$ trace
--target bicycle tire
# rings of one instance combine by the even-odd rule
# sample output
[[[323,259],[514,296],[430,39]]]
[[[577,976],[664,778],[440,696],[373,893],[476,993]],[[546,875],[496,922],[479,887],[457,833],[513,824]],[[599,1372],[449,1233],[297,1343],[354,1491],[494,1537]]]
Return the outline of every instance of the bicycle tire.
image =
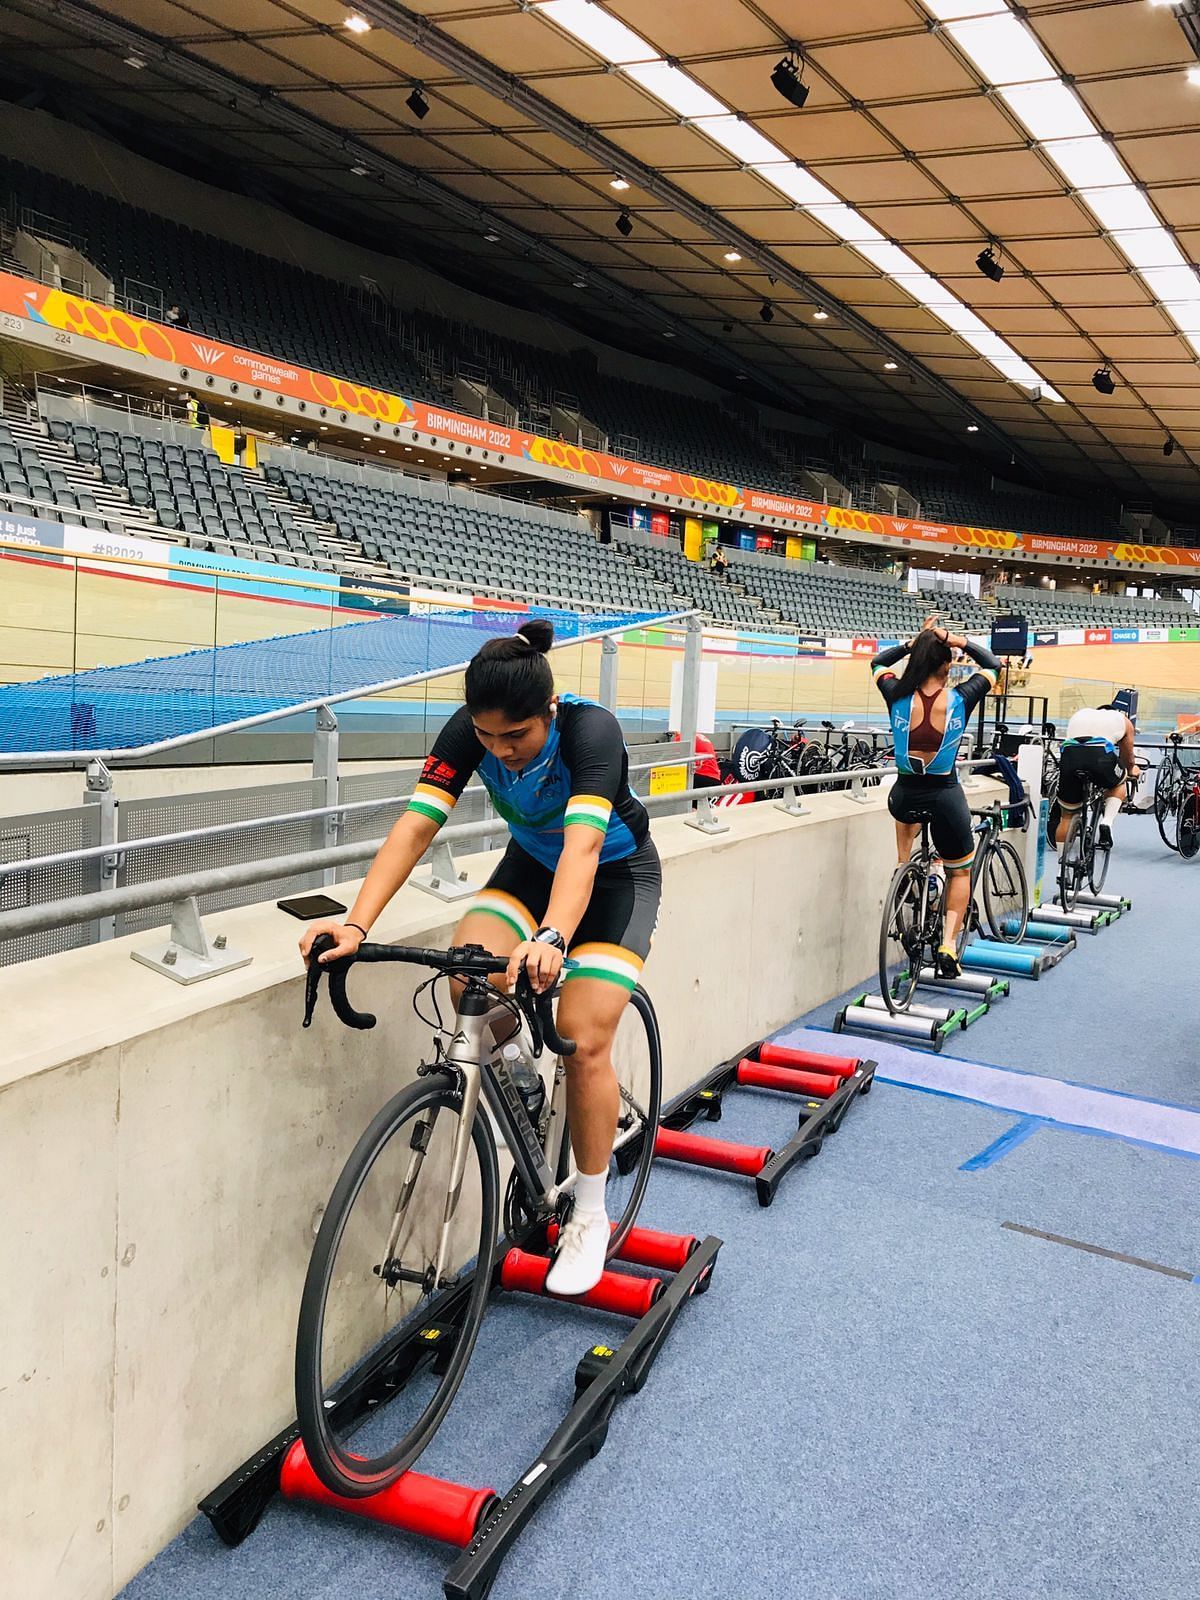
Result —
[[[923,928],[918,930],[911,912],[919,905],[924,922],[928,900],[929,874],[927,864],[911,861],[897,867],[885,898],[880,927],[878,973],[881,993],[890,1014],[903,1014],[911,1003],[919,980],[924,950]],[[899,967],[893,977],[892,967]]]
[[[1179,816],[1183,786],[1179,769],[1172,764],[1164,763],[1157,776],[1154,794],[1154,811],[1160,836],[1169,849],[1178,851]]]
[[[1111,854],[1111,848],[1104,848],[1099,842],[1099,829],[1103,821],[1104,805],[1104,797],[1098,795],[1094,802],[1089,820],[1089,846],[1087,858],[1089,889],[1094,896],[1101,893],[1107,877]]]
[[[1083,853],[1082,834],[1086,812],[1082,811],[1077,815],[1074,827],[1070,830],[1066,839],[1059,847],[1058,881],[1059,895],[1059,905],[1066,911],[1074,911],[1083,881],[1082,859]]]
[[[1194,788],[1185,795],[1179,810],[1178,852],[1183,860],[1194,860],[1200,852],[1200,794]]]
[[[297,1332],[295,1382],[298,1425],[308,1459],[318,1478],[330,1492],[349,1498],[364,1498],[387,1488],[412,1466],[434,1435],[459,1388],[474,1347],[490,1291],[499,1212],[497,1155],[490,1125],[479,1106],[471,1132],[480,1181],[479,1238],[469,1295],[451,1355],[445,1361],[432,1397],[399,1441],[375,1458],[352,1453],[334,1429],[335,1408],[328,1406],[323,1371],[324,1335],[327,1303],[341,1245],[354,1205],[378,1160],[402,1129],[433,1108],[458,1117],[459,1099],[450,1074],[442,1073],[406,1087],[381,1109],[361,1136],[337,1179],[315,1240],[302,1295]]]
[[[1008,840],[998,839],[989,846],[982,873],[984,907],[990,933],[999,942],[1017,944],[1024,938],[1029,918],[1029,895],[1024,867],[1019,853]],[[1018,900],[1016,905],[1005,902],[1004,895]],[[1000,875],[999,862],[1004,863],[1002,881]]]
[[[649,1085],[646,1105],[641,1108],[644,1114],[642,1131],[637,1142],[635,1167],[631,1169],[633,1180],[625,1206],[615,1221],[608,1253],[610,1260],[624,1243],[637,1218],[649,1181],[654,1157],[657,1131],[660,1123],[662,1100],[662,1054],[661,1037],[652,1001],[646,991],[639,984],[631,994],[630,1006],[641,1018],[646,1035]]]

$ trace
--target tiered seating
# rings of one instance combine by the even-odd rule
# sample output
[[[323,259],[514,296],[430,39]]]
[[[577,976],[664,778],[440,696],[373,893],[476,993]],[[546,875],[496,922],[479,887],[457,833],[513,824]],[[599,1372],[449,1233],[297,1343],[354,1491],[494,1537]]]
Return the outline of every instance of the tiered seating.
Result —
[[[77,488],[66,475],[46,462],[36,446],[15,436],[7,423],[0,421],[0,490],[21,502],[40,502],[38,508],[28,507],[30,514],[49,520],[48,506],[53,505],[64,514],[88,527],[103,528],[104,523],[98,519],[99,509],[93,496]]]
[[[1196,623],[1196,613],[1184,602],[1111,595],[1071,594],[1010,585],[998,587],[993,593],[999,611],[1023,614],[1038,628],[1170,627]]]
[[[925,613],[936,612],[944,623],[976,634],[989,632],[996,613],[996,606],[983,603],[968,592],[948,588],[932,587],[918,590],[922,608]]]
[[[808,563],[782,564],[737,561],[732,569],[738,580],[786,621],[807,632],[834,637],[866,636],[908,638],[919,627],[925,614],[921,602],[890,580],[872,580],[850,569]]]
[[[673,595],[705,612],[718,622],[760,628],[772,624],[761,608],[735,592],[732,577],[718,578],[703,565],[689,560],[674,546],[649,546],[630,542],[618,546],[632,563],[668,587]]]
[[[265,475],[348,546],[363,552],[359,569],[416,575],[435,581],[518,590],[600,605],[641,610],[668,610],[668,593],[647,574],[637,574],[608,547],[602,546],[576,516],[536,508],[522,509],[471,491],[458,492],[397,475],[395,487],[368,486],[339,476],[301,472],[268,464]]]
[[[1119,539],[1125,535],[1112,505],[1083,501],[1035,491],[995,485],[989,480],[976,483],[947,469],[926,468],[908,463],[880,464],[874,475],[877,481],[899,483],[919,500],[923,520],[1008,529],[1023,532]]]

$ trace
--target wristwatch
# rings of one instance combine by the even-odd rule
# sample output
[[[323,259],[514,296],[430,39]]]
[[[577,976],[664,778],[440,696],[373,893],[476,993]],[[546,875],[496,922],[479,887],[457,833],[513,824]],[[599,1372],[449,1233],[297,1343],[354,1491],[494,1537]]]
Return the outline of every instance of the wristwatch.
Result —
[[[531,942],[537,942],[549,944],[565,955],[566,947],[566,942],[560,931],[550,926],[543,926],[533,934]]]

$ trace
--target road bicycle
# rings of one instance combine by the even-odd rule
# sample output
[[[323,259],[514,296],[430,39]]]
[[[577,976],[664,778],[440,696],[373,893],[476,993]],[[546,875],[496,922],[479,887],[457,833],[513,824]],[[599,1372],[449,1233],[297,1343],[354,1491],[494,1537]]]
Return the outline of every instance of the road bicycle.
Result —
[[[1184,735],[1172,732],[1167,738],[1168,750],[1165,758],[1157,769],[1154,793],[1154,811],[1158,828],[1164,843],[1172,850],[1178,850],[1181,804],[1195,778],[1195,770],[1183,762],[1180,751]]]
[[[317,959],[333,942],[325,935],[314,942],[308,970],[304,1026],[310,1025],[324,974],[335,1015],[350,1028],[373,1028],[375,1016],[355,1010],[347,996],[347,975],[356,963],[405,962],[433,969],[414,997],[415,1014],[435,1028],[432,1056],[372,1120],[347,1160],[320,1221],[301,1298],[295,1361],[296,1414],[309,1462],[327,1490],[358,1499],[387,1489],[412,1465],[435,1434],[463,1380],[492,1289],[501,1214],[497,1129],[513,1163],[502,1208],[506,1240],[516,1245],[568,1219],[575,1177],[566,1112],[564,1061],[576,1048],[556,1031],[551,994],[535,995],[524,974],[511,995],[492,982],[509,963],[475,945],[444,950],[362,943],[355,955],[321,966]],[[662,1096],[661,1046],[653,1005],[639,985],[619,1027],[614,1054],[622,1100],[607,1184],[609,1211],[615,1217],[609,1258],[620,1249],[634,1224],[649,1179]],[[389,1346],[400,1352],[395,1370],[382,1375],[396,1398],[367,1416],[353,1402],[365,1362],[386,1360]],[[437,989],[443,980],[459,990],[452,1021],[444,1024]],[[421,1340],[404,1339],[400,1331],[420,1325]],[[434,1014],[421,1010],[427,995]]]
[[[1111,849],[1100,844],[1099,832],[1103,819],[1106,791],[1098,784],[1089,779],[1085,785],[1083,802],[1070,824],[1067,840],[1059,847],[1058,902],[1064,910],[1074,910],[1086,883],[1094,896],[1101,892],[1107,877]]]
[[[884,901],[879,944],[879,989],[892,1015],[908,1010],[924,970],[936,967],[938,951],[943,941],[946,881],[930,835],[931,814],[920,814],[921,834],[908,861],[897,868]],[[975,814],[974,831],[979,840],[970,872],[970,900],[956,947],[960,955],[972,935],[984,929],[997,941],[1016,944],[1024,937],[1029,915],[1029,894],[1023,863],[1013,844],[1001,836],[1004,828],[1014,817],[1015,807],[998,801]]]

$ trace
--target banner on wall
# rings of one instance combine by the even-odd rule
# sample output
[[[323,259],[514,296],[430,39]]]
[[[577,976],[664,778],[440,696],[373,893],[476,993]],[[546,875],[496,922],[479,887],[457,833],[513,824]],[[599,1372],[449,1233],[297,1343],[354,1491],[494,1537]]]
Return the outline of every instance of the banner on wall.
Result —
[[[48,522],[38,518],[26,517],[7,511],[0,511],[0,539],[6,543],[27,547],[41,547],[62,550],[64,546],[64,529],[62,524]],[[48,555],[47,560],[56,561],[61,558]],[[0,551],[3,555],[16,553],[9,551]]]
[[[879,647],[878,642],[875,638],[857,637],[852,640],[852,652],[855,656],[872,657],[876,654]]]
[[[1106,628],[1089,628],[1084,631],[1084,643],[1089,644],[1106,644],[1111,642],[1111,630]]]
[[[1165,628],[1141,628],[1137,630],[1140,642],[1168,642],[1170,637],[1169,630]]]
[[[1200,627],[1183,627],[1177,628],[1173,627],[1168,630],[1170,642],[1200,642]]]
[[[1058,645],[1068,645],[1083,644],[1085,640],[1085,630],[1081,628],[1058,629]]]
[[[188,572],[188,583],[200,588],[287,603],[318,605],[327,609],[340,603],[339,578],[335,575],[322,575],[326,588],[310,587],[298,581],[301,569],[184,547],[172,547],[169,552],[170,565],[182,572]],[[240,580],[234,585],[223,583],[220,573]]]
[[[799,653],[808,654],[824,654],[827,640],[822,636],[801,635],[797,636],[796,645]]]
[[[456,413],[239,348],[175,326],[164,326],[10,274],[0,274],[0,324],[9,335],[20,336],[23,325],[53,329],[66,350],[99,345],[131,357],[152,358],[189,372],[190,381],[212,375],[339,413],[429,435],[439,444],[463,445],[475,452],[517,457],[531,463],[645,495],[669,495],[702,502],[715,511],[736,509],[798,525],[813,533],[825,530],[867,534],[887,540],[975,549],[1115,560],[1137,564],[1200,569],[1200,550],[1052,536],[902,519],[729,484],[707,477],[643,464]]]
[[[1059,640],[1059,634],[1057,630],[1035,631],[1034,641],[1035,646],[1054,646],[1058,644]]]
[[[1128,642],[1139,642],[1140,630],[1136,628],[1111,628],[1110,633],[1111,641],[1115,643]]]

